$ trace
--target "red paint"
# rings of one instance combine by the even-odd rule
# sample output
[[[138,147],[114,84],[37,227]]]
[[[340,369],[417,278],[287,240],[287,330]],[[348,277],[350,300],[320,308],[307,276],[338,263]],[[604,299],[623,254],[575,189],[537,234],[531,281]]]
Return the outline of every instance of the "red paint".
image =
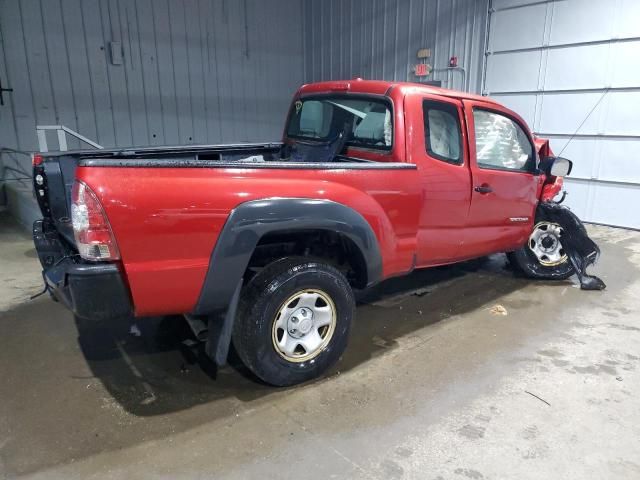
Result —
[[[541,196],[541,201],[546,202],[551,201],[562,191],[563,185],[563,177],[552,177],[553,181],[544,185]]]
[[[555,177],[551,176],[545,179],[545,181],[540,198],[541,201],[546,202],[551,201],[562,191],[564,182],[562,177]],[[552,150],[548,139],[535,138],[535,145],[540,158],[555,156]]]
[[[479,105],[505,113],[519,120],[528,134],[529,130],[517,115],[488,98],[433,87],[358,79],[351,81],[327,82],[305,85],[294,95],[294,101],[304,95],[345,91],[362,94],[387,95],[394,105],[394,138],[392,150],[387,152],[349,148],[346,154],[374,160],[415,163],[418,170],[291,170],[239,168],[105,168],[78,167],[76,177],[92,188],[103,206],[116,239],[137,315],[155,315],[190,312],[197,301],[217,238],[231,210],[245,201],[278,196],[330,199],[355,209],[369,222],[378,240],[383,260],[383,274],[385,278],[407,272],[414,266],[422,267],[450,263],[468,258],[514,249],[523,244],[531,230],[534,214],[545,178],[526,173],[498,172],[479,169],[475,163],[475,144],[471,106]],[[423,99],[444,101],[456,106],[462,126],[464,165],[452,165],[432,158],[426,153],[422,106]],[[493,193],[480,195],[472,187],[486,183],[492,185]],[[527,217],[525,222],[512,222],[509,217]]]

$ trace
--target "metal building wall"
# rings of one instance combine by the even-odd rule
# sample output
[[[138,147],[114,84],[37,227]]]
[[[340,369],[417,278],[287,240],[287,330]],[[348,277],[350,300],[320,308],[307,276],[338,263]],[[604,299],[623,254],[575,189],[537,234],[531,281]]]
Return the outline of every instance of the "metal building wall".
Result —
[[[480,91],[482,64],[488,5],[487,0],[309,0],[304,3],[305,15],[305,78],[307,82],[331,79],[346,79],[356,77],[405,81],[418,81],[411,67],[417,62],[416,53],[419,48],[431,48],[432,56],[428,61],[436,70],[428,79],[441,80],[444,87],[476,92]],[[460,71],[443,71],[452,55],[458,56],[459,64],[467,71],[464,83]]]
[[[37,150],[35,124],[62,124],[105,146],[180,144],[270,140],[279,138],[291,94],[303,81],[302,5],[298,0],[0,0],[0,79],[15,90],[5,96],[5,105],[0,107],[0,146],[28,150]],[[123,60],[121,65],[112,65],[109,42],[120,42]]]

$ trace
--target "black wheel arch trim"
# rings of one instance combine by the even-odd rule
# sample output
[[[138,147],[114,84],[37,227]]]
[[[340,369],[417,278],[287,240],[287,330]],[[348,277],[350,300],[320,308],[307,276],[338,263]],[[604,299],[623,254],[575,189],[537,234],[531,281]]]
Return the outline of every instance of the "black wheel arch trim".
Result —
[[[230,214],[219,236],[211,255],[209,265],[198,301],[193,313],[197,315],[208,315],[229,309],[237,284],[242,278],[257,244],[265,234],[281,231],[312,230],[327,230],[337,232],[346,236],[357,246],[364,258],[367,272],[367,287],[382,280],[382,258],[377,239],[371,227],[361,214],[347,206],[330,200],[305,198],[269,198],[245,202],[237,206]]]

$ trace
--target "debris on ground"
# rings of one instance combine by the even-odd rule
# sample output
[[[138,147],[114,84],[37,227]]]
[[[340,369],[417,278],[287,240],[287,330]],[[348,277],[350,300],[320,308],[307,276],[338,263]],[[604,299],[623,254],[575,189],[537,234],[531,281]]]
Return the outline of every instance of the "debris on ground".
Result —
[[[547,401],[535,394],[529,391],[527,391],[525,390],[524,392],[536,398],[542,402],[548,405],[549,406],[551,406],[551,404]]]
[[[425,295],[430,292],[430,290],[426,288],[421,288],[412,292],[412,295],[416,296],[421,297]]]
[[[131,324],[129,332],[131,336],[139,337],[141,336],[141,332],[137,324],[133,323],[134,324]]]
[[[497,304],[490,308],[490,312],[495,315],[500,315],[504,316],[508,315],[508,313],[507,309],[503,306],[499,304]]]
[[[386,348],[390,346],[389,345],[388,342],[384,339],[378,336],[374,336],[372,339],[372,343],[377,346],[380,347]]]

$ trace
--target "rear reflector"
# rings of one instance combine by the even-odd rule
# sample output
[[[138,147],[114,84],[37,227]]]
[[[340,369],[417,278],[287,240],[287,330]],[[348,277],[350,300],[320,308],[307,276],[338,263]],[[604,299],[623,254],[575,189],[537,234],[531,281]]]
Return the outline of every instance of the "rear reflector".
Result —
[[[72,222],[76,244],[81,257],[87,260],[97,261],[118,260],[120,256],[116,241],[105,213],[95,193],[83,182],[76,180],[73,187],[71,212]]]

